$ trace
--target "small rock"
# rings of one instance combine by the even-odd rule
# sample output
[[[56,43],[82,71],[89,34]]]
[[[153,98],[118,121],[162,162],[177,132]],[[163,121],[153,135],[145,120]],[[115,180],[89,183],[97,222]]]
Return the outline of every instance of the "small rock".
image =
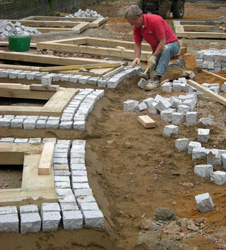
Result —
[[[163,221],[167,220],[171,220],[175,219],[174,212],[175,211],[169,208],[157,208],[154,213],[155,219],[158,220],[163,220]]]

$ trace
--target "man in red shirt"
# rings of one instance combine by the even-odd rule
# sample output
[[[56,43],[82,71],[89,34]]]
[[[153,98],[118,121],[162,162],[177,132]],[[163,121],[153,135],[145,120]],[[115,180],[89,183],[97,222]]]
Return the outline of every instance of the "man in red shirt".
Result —
[[[169,65],[169,61],[173,56],[177,55],[180,49],[180,45],[176,36],[172,30],[166,22],[161,16],[152,14],[143,14],[142,10],[136,5],[132,5],[127,9],[125,13],[125,17],[129,23],[133,26],[135,46],[135,58],[132,63],[132,67],[134,67],[138,64],[140,64],[141,47],[141,43],[143,39],[147,41],[151,46],[153,53],[148,62],[150,69],[150,73],[155,69],[155,75],[152,79],[148,80],[148,83],[144,89],[147,90],[151,90],[160,87],[161,77],[165,75],[166,68],[175,65],[185,68],[185,63],[183,57]]]

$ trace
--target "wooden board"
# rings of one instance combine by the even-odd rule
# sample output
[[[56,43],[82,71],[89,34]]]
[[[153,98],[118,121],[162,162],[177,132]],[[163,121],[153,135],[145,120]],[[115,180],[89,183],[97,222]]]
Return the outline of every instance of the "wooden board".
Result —
[[[135,46],[134,42],[128,42],[116,40],[109,39],[105,39],[86,37],[81,38],[76,38],[56,40],[55,41],[39,42],[37,44],[37,49],[44,50],[48,49],[56,51],[64,51],[89,54],[114,57],[118,57],[126,59],[134,59],[134,46]],[[151,46],[145,42],[142,46],[141,60],[146,61],[149,59],[152,54]],[[186,49],[184,47],[182,51],[181,49],[179,53],[180,55],[183,50],[183,54]]]
[[[46,55],[40,55],[23,52],[7,52],[0,50],[0,59],[11,60],[16,61],[31,62],[43,64],[56,65],[72,65],[93,64],[105,64],[110,63],[108,64],[113,64],[120,61],[104,60],[97,59],[79,58],[74,57],[76,58],[68,57],[70,58],[56,56]],[[125,62],[119,62],[123,64],[125,64]]]
[[[147,115],[143,115],[145,116],[138,116],[138,121],[146,128],[152,128],[156,127],[156,124],[154,120]]]
[[[49,175],[51,172],[52,164],[53,160],[53,156],[54,152],[55,144],[54,142],[46,142],[48,143],[44,143],[43,150],[41,154],[41,157],[38,168],[38,175]]]
[[[44,19],[40,21],[41,20],[35,20],[22,19],[18,20],[8,20],[13,23],[19,22],[23,25],[31,27],[34,27],[43,33],[55,32],[68,31],[74,31],[74,32],[79,34],[80,33],[88,28],[89,28],[89,22],[85,22],[67,21],[68,20],[63,21],[57,20],[59,21],[44,20]],[[60,27],[61,28],[56,28],[56,27]]]
[[[98,27],[104,23],[105,23],[107,19],[105,18],[91,18],[73,17],[65,17],[66,15],[70,15],[67,13],[58,13],[58,15],[56,16],[31,16],[24,18],[18,21],[25,20],[39,20],[58,21],[66,21],[83,22],[87,22],[89,23],[89,27]]]
[[[79,91],[80,90],[70,88],[66,89],[65,88],[61,88],[57,91],[56,92],[48,91],[30,91],[30,87],[21,85],[21,89],[9,87],[8,89],[6,88],[0,88],[1,89],[0,94],[0,96],[5,97],[17,97],[22,98],[33,97],[33,99],[37,99],[36,96],[40,96],[38,97],[44,96],[48,94],[50,97],[47,102],[43,107],[25,106],[0,106],[0,114],[3,115],[29,115],[50,116],[54,116],[59,117],[62,113],[71,100]],[[17,93],[20,92],[19,94]]]
[[[211,27],[208,25],[206,29],[205,29],[203,24],[207,23],[205,22],[194,21],[196,22],[190,21],[174,21],[174,25],[175,33],[179,38],[203,38],[222,39],[226,39],[226,33],[208,32]],[[188,31],[189,29],[190,26],[190,30],[197,30],[194,32]],[[184,25],[187,24],[187,26]],[[195,27],[196,25],[196,29]]]
[[[225,107],[226,105],[226,98],[223,97],[207,88],[192,80],[188,80],[187,83],[198,90],[202,92],[214,100],[224,105]]]
[[[58,85],[42,86],[41,84],[31,84],[30,86],[30,90],[33,91],[43,91],[47,92],[45,91],[55,92],[59,90],[60,88],[60,86]]]
[[[57,196],[54,185],[54,174],[52,169],[49,175],[44,176],[38,175],[38,168],[42,151],[43,149],[43,144],[14,143],[1,143],[0,152],[2,156],[4,155],[6,156],[0,158],[0,164],[11,164],[9,161],[8,163],[4,160],[7,158],[6,154],[10,153],[15,156],[20,154],[24,154],[23,165],[23,172],[22,183],[21,188],[11,189],[0,189],[0,206],[10,205],[15,204],[13,205],[32,204],[37,204],[40,202],[46,202],[50,201],[53,202],[57,202]],[[17,162],[15,157],[14,164],[21,164],[21,159],[17,159]]]

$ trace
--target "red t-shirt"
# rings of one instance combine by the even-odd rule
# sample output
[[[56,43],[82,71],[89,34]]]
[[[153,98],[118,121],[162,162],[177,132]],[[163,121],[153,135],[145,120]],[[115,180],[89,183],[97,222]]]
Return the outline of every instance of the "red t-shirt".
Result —
[[[138,28],[134,25],[134,39],[135,43],[141,43],[144,38],[151,46],[153,51],[155,51],[159,43],[159,39],[166,37],[166,44],[173,42],[178,40],[178,39],[172,30],[167,23],[161,16],[153,14],[143,14],[144,20],[144,27],[142,28]]]

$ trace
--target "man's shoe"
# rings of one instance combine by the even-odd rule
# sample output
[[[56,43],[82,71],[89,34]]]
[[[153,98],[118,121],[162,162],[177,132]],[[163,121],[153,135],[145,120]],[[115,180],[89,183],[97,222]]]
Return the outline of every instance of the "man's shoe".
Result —
[[[147,81],[148,83],[144,88],[144,90],[148,91],[156,89],[160,87],[160,78],[158,76],[154,76],[153,78]]]
[[[185,59],[184,61],[183,57],[180,57],[178,61],[179,63],[181,68],[185,70],[188,70],[186,66]]]

